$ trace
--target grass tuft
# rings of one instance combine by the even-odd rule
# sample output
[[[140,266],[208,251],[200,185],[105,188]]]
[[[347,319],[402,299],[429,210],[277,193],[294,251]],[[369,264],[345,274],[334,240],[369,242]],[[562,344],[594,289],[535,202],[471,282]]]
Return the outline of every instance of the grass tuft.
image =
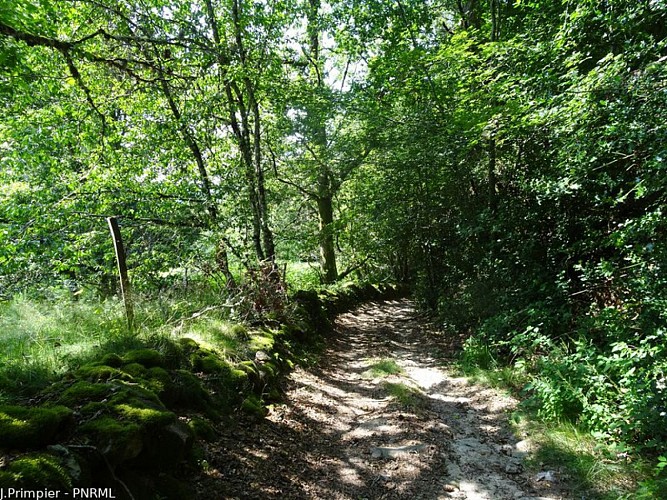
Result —
[[[404,372],[395,360],[386,358],[387,359],[381,359],[373,363],[362,375],[366,378],[371,378],[386,377],[392,375],[398,375]]]

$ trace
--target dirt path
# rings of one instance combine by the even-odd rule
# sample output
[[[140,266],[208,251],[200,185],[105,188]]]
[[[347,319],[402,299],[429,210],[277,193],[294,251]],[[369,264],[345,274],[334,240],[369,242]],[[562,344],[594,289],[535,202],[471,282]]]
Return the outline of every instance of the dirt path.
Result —
[[[252,425],[242,425],[225,433],[221,441],[208,450],[208,470],[198,481],[199,498],[386,499],[494,499],[565,498],[556,485],[534,479],[535,474],[524,470],[522,460],[526,450],[526,441],[518,441],[506,424],[507,414],[517,403],[496,391],[469,384],[466,379],[454,377],[443,367],[450,352],[435,352],[434,346],[448,351],[446,341],[419,319],[409,301],[396,301],[379,304],[368,304],[353,312],[339,316],[335,333],[317,369],[298,369],[291,375],[284,404],[273,409],[265,421]]]

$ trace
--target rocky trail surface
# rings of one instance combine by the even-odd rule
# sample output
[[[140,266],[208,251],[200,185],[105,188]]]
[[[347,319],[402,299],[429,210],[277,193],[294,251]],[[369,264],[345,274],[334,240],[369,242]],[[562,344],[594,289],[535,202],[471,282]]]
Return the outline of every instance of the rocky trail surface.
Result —
[[[241,424],[222,431],[221,439],[207,450],[207,467],[200,477],[194,478],[199,499],[227,498],[346,499],[552,499],[567,498],[566,489],[551,472],[539,474],[526,468],[524,458],[530,450],[529,440],[514,436],[507,423],[507,417],[517,402],[495,390],[472,384],[467,379],[454,376],[446,367],[455,351],[445,338],[416,313],[409,300],[367,304],[354,311],[337,317],[335,330],[317,367],[295,370],[289,378],[283,403],[272,408],[267,418],[258,423]]]

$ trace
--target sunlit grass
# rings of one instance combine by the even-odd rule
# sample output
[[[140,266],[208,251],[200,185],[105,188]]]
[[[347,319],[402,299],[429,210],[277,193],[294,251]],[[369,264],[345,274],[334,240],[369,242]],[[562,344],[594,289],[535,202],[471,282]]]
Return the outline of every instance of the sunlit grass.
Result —
[[[320,280],[319,271],[316,264],[308,262],[292,261],[285,263],[278,263],[282,270],[285,265],[285,280],[290,291],[305,290],[316,290],[320,285]]]
[[[123,333],[125,327],[120,304],[114,301],[99,303],[74,302],[55,305],[41,304],[22,298],[18,298],[0,307],[0,329],[3,333],[2,349],[0,353],[0,390],[21,393],[43,385],[50,379],[63,373],[69,365],[71,360],[99,347],[104,342]]]
[[[423,395],[418,389],[411,387],[403,383],[396,383],[384,382],[383,386],[389,395],[391,397],[404,407],[411,408],[415,408],[419,406]]]
[[[529,436],[534,445],[534,451],[525,463],[535,473],[548,470],[559,471],[563,481],[567,483],[571,497],[607,500],[632,499],[667,498],[663,493],[667,493],[667,485],[655,479],[651,465],[639,456],[627,455],[624,450],[597,440],[589,433],[571,422],[544,422],[536,416],[535,409],[527,405],[522,405],[521,409],[513,414],[510,420],[516,427],[518,434]],[[518,395],[529,381],[529,375],[520,367],[506,367],[491,369],[483,369],[468,365],[459,365],[459,371],[476,383],[503,389]],[[662,492],[655,496],[653,490]]]
[[[403,369],[399,366],[395,360],[391,359],[380,359],[372,364],[369,369],[363,372],[362,376],[365,378],[371,378],[386,377],[392,375],[397,375],[403,373]]]
[[[248,334],[246,329],[240,325],[228,321],[218,314],[210,314],[191,321],[178,330],[178,335],[181,336],[192,338],[202,345],[218,352],[223,356],[232,357],[241,354],[246,344]]]
[[[0,330],[2,337],[0,352],[0,402],[6,402],[33,395],[66,372],[110,352],[120,353],[141,347],[159,347],[175,337],[192,336],[214,348],[223,355],[232,357],[241,350],[247,333],[244,327],[227,322],[225,309],[205,304],[206,296],[199,304],[194,296],[192,302],[172,298],[160,300],[148,300],[138,297],[135,302],[136,332],[129,334],[122,302],[112,299],[103,301],[87,300],[62,300],[55,303],[40,302],[19,297],[0,305]]]
[[[542,423],[523,415],[519,417],[515,416],[515,422],[529,435],[535,446],[535,452],[527,462],[527,466],[535,470],[557,470],[565,474],[568,486],[575,497],[598,498],[608,500],[623,498],[636,498],[632,492],[636,490],[643,466],[614,446],[602,444],[572,423]]]
[[[496,388],[518,392],[528,383],[529,379],[525,373],[515,367],[511,366],[487,370],[473,367],[468,367],[462,368],[459,366],[457,372],[460,375],[468,377],[472,382],[487,385]]]

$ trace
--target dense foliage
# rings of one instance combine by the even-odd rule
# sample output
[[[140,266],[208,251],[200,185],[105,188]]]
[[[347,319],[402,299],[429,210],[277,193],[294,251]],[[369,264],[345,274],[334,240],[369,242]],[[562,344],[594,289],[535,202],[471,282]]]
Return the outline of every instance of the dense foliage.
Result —
[[[7,1],[0,9],[0,294],[43,293],[67,286],[76,292],[84,287],[103,297],[116,293],[114,261],[104,217],[120,216],[134,287],[149,294],[198,283],[229,295],[236,293],[283,300],[282,262],[311,264],[325,283],[355,272],[369,278],[409,282],[423,305],[436,311],[448,329],[469,332],[465,357],[470,363],[513,365],[529,382],[526,388],[544,418],[576,420],[603,438],[661,453],[667,442],[667,320],[666,176],[667,135],[667,3],[662,0],[443,0],[291,0],[269,1],[228,0],[72,1]]]

